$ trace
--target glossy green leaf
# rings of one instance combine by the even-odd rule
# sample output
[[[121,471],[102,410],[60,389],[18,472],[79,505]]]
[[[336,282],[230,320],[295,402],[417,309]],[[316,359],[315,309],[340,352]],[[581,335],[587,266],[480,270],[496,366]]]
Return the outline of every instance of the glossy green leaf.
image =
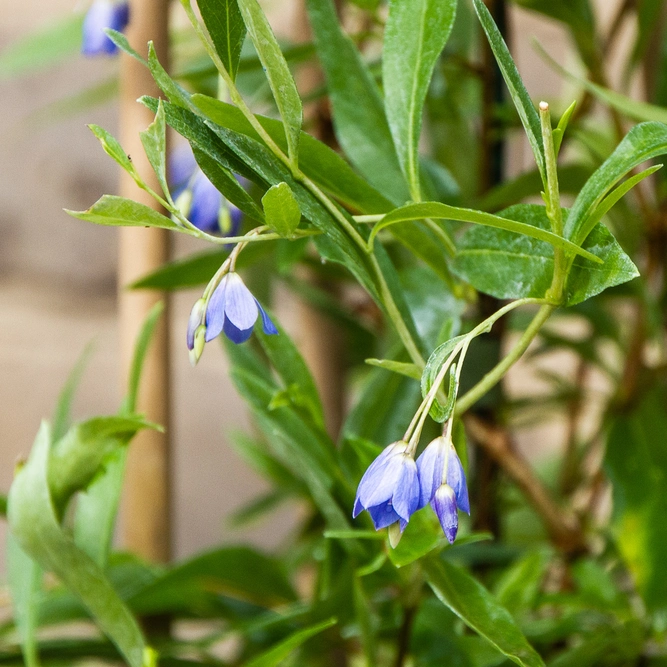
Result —
[[[514,234],[527,236],[544,241],[554,246],[582,256],[597,263],[601,263],[600,259],[587,251],[545,229],[481,211],[450,206],[436,202],[426,202],[407,205],[397,209],[386,215],[373,228],[368,243],[372,245],[374,238],[382,229],[400,222],[430,218],[456,220],[501,229]]]
[[[39,667],[40,663],[37,630],[39,623],[40,604],[43,594],[43,572],[39,565],[29,556],[24,552],[10,533],[7,537],[6,547],[7,569],[7,578],[14,616],[14,621],[16,625],[20,639],[22,652],[26,667]]]
[[[275,100],[286,129],[289,159],[296,168],[298,161],[300,132],[303,121],[303,110],[301,100],[295,83],[286,61],[266,17],[257,0],[238,0],[240,10],[249,33],[266,73]]]
[[[267,225],[275,232],[284,238],[288,238],[292,237],[300,222],[301,218],[301,212],[298,204],[288,185],[284,182],[273,186],[266,192],[262,199],[262,203],[264,210]]]
[[[389,14],[385,28],[383,49],[382,68],[386,114],[401,168],[409,184],[413,200],[420,200],[420,183],[418,145],[421,132],[423,107],[433,70],[452,30],[456,13],[457,0],[393,0],[390,4]]]
[[[420,380],[422,374],[418,367],[413,364],[391,360],[370,358],[365,360],[368,365],[375,366],[413,379]]]
[[[667,455],[664,445],[664,434],[667,430],[667,418],[665,411],[667,392],[664,386],[658,386],[645,394],[633,410],[613,415],[606,448],[605,466],[612,483],[613,499],[612,532],[618,549],[633,576],[634,582],[649,610],[665,610],[667,606],[667,579],[664,574],[664,564],[667,557],[667,523],[663,520],[667,513]]]
[[[157,177],[159,183],[162,189],[165,194],[169,192],[169,188],[167,183],[166,162],[166,126],[165,121],[164,108],[160,100],[157,110],[154,121],[146,130],[139,133],[142,144],[147,157]]]
[[[578,244],[584,241],[582,232],[589,218],[612,188],[630,171],[647,160],[667,152],[667,126],[653,121],[634,126],[611,155],[592,176],[581,191],[573,204],[564,229],[565,236]]]
[[[474,6],[511,96],[525,130],[546,190],[546,172],[544,150],[539,115],[525,87],[507,46],[490,13],[482,0],[473,0]]]
[[[466,571],[446,561],[429,560],[425,565],[426,578],[438,599],[452,611],[472,629],[487,640],[513,662],[523,667],[544,667],[544,662],[528,642],[508,611],[474,578]]]
[[[576,107],[576,102],[573,102],[566,110],[561,117],[556,128],[552,132],[554,147],[554,153],[557,159],[558,158],[565,133]],[[560,173],[559,175],[559,181],[560,179]]]
[[[482,292],[501,298],[544,297],[551,284],[553,276],[553,248],[550,244],[525,236],[519,236],[502,230],[479,226],[468,229],[459,240],[457,255],[452,265],[452,270]],[[565,305],[573,305],[592,297],[608,288],[631,280],[639,275],[635,266],[603,224],[598,224],[585,241],[583,248],[605,262],[596,264],[579,257],[574,259],[565,290],[564,301]],[[550,226],[544,206],[523,204],[505,210],[501,215],[544,230]],[[567,210],[563,209],[564,220],[569,220]]]
[[[329,0],[308,0],[306,4],[310,21],[314,34],[319,58],[326,76],[333,112],[334,127],[338,141],[351,161],[376,189],[395,204],[401,204],[408,200],[410,195],[397,158],[382,99],[375,82],[351,39],[342,31],[333,2]]]
[[[40,429],[28,461],[18,472],[10,489],[8,515],[11,530],[20,547],[46,570],[51,571],[83,602],[93,615],[99,627],[116,645],[131,667],[144,667],[145,642],[137,623],[94,561],[78,548],[69,535],[65,533],[57,521],[48,486],[50,450],[51,446],[49,426],[44,423]]]
[[[101,225],[118,226],[153,227],[177,231],[183,231],[183,229],[170,219],[147,206],[126,198],[112,195],[103,195],[91,208],[85,211],[73,211],[65,209],[66,213],[76,218]]]
[[[0,60],[0,80],[8,79],[30,73],[46,67],[51,67],[66,58],[74,55],[80,50],[83,19],[83,13],[77,12],[60,19],[54,23],[29,34],[21,39],[4,48]]]
[[[363,213],[371,214],[389,211],[392,207],[391,203],[354,171],[333,149],[305,132],[301,132],[299,144],[299,168],[324,190],[349,206]],[[257,140],[261,139],[256,131],[237,107],[204,95],[194,94],[191,101],[200,111],[217,124]],[[287,147],[283,123],[278,120],[259,115],[255,115],[258,121],[276,143],[285,151]]]
[[[330,619],[296,632],[268,650],[252,659],[246,663],[246,667],[275,667],[281,663],[306,641],[312,637],[337,624],[337,618],[330,618]]]
[[[204,22],[218,54],[233,81],[238,71],[241,52],[246,33],[246,29],[237,0],[196,0]]]

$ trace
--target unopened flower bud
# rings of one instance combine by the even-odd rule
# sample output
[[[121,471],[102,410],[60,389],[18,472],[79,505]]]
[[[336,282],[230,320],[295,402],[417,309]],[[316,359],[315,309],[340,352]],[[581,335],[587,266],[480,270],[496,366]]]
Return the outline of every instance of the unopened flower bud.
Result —
[[[206,306],[206,299],[201,298],[194,303],[189,317],[187,331],[187,346],[189,350],[193,350],[195,345],[195,334],[198,328],[204,321]]]

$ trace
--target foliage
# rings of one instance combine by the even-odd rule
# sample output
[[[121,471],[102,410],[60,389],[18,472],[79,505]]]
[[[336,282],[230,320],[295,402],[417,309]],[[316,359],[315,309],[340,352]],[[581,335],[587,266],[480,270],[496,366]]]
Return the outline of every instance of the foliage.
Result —
[[[177,50],[173,78],[161,65],[151,44],[147,52],[111,31],[111,40],[150,69],[162,96],[140,99],[156,118],[140,136],[161,191],[151,190],[112,134],[91,125],[105,152],[167,211],[108,194],[74,217],[99,224],[156,227],[194,236],[215,248],[172,263],[138,282],[135,286],[174,290],[196,286],[204,290],[187,325],[192,359],[200,359],[212,318],[223,317],[231,379],[254,415],[255,438],[239,437],[236,446],[249,463],[271,483],[271,490],[235,516],[237,522],[256,520],[291,498],[302,503],[304,519],[288,543],[272,555],[244,546],[227,546],[163,568],[110,549],[127,447],[137,430],[156,427],[134,412],[142,362],[158,312],[151,313],[140,338],[127,397],[118,414],[70,424],[69,405],[82,366],[75,368],[50,425],[45,421],[1,508],[9,523],[8,570],[15,615],[0,635],[0,664],[72,664],[95,658],[141,667],[179,665],[492,665],[660,665],[666,662],[667,536],[664,528],[667,424],[665,183],[659,159],[667,150],[664,97],[667,68],[662,60],[645,102],[608,88],[605,65],[619,26],[632,14],[640,27],[625,72],[652,68],[653,48],[665,38],[654,2],[625,3],[609,34],[602,34],[589,0],[516,2],[566,26],[587,71],[582,100],[553,124],[549,105],[531,100],[502,33],[503,1],[491,12],[482,0],[356,0],[354,10],[368,30],[347,35],[333,0],[305,1],[314,43],[296,46],[278,41],[257,0],[180,2],[191,23],[187,58]],[[282,326],[274,336],[268,315],[247,289],[225,287],[236,270],[280,280],[346,332],[348,412],[339,433],[329,431],[322,400],[307,363]],[[378,532],[354,493],[366,469],[380,488],[390,468],[408,480],[417,453],[442,432],[470,482],[472,519],[462,518],[456,542],[445,540],[442,506],[421,497],[407,516]],[[203,173],[244,217],[238,236],[203,232],[188,219],[169,189],[166,149],[167,126],[187,140]],[[63,55],[71,41],[71,23],[63,23],[0,56],[0,73],[24,72]],[[562,454],[536,471],[512,445],[516,433],[556,415],[568,425]],[[513,180],[498,179],[489,155],[519,126],[534,154],[535,167]],[[315,134],[297,86],[301,64],[318,64],[324,84],[307,99],[329,102]],[[501,387],[506,373],[522,357],[547,388],[518,399]],[[154,619],[196,619],[212,631],[203,639],[188,642],[151,629]],[[42,630],[73,621],[97,626],[102,636],[54,640]],[[546,371],[539,361],[556,351],[568,356],[577,373]],[[600,413],[583,422],[596,390],[587,379],[592,372],[603,376]],[[369,506],[397,511],[400,488]],[[591,95],[607,107],[609,123],[591,115]],[[507,91],[493,109],[483,107],[502,79]],[[229,342],[250,333],[259,313],[265,326],[241,346]],[[220,659],[216,644],[234,637],[235,654]],[[352,292],[364,307],[354,312],[342,294]],[[613,501],[611,517],[604,516],[607,489]],[[405,457],[391,468],[389,452]],[[580,322],[579,338],[566,325]]]

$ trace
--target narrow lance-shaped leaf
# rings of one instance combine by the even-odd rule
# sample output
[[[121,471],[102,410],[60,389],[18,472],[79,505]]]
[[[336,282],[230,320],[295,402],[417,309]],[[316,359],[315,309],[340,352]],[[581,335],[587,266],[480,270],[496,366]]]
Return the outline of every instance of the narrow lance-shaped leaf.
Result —
[[[289,158],[293,166],[298,166],[298,150],[300,133],[303,120],[303,112],[301,100],[295,83],[279,45],[264,13],[256,0],[239,0],[239,7],[251,38],[264,68],[275,100],[286,128]]]
[[[546,190],[546,173],[544,149],[541,137],[541,126],[539,116],[525,87],[507,46],[489,11],[482,0],[473,0],[474,6],[511,96],[525,130]]]
[[[375,82],[354,44],[341,28],[333,2],[329,0],[307,0],[308,15],[313,30],[319,58],[326,76],[333,112],[334,127],[337,138],[345,153],[362,174],[385,196],[397,205],[409,200],[409,192],[397,158],[382,99]]]
[[[237,0],[196,0],[204,22],[219,56],[233,81],[238,71],[242,48],[246,33],[246,28],[238,5]]]
[[[374,226],[368,241],[370,247],[378,232],[391,225],[404,221],[430,218],[456,220],[493,227],[545,241],[556,247],[562,248],[569,252],[580,255],[596,263],[602,263],[601,259],[571,242],[543,229],[527,224],[511,220],[485,212],[451,206],[437,202],[424,202],[426,203],[410,204],[395,210],[388,214]]]
[[[383,51],[383,83],[387,118],[402,170],[408,180],[413,200],[420,200],[419,165],[418,146],[422,122],[423,107],[434,66],[448,39],[455,19],[457,0],[392,0],[385,31]]]
[[[510,614],[480,583],[464,570],[446,561],[431,560],[426,565],[426,578],[438,599],[450,609],[470,627],[487,640],[511,660],[522,667],[544,667],[544,662],[528,642]]]
[[[91,208],[85,211],[73,211],[65,209],[66,213],[76,218],[101,225],[116,226],[157,227],[177,231],[185,231],[169,218],[161,214],[149,207],[129,199],[113,195],[103,195]]]
[[[147,648],[138,625],[101,570],[85,553],[78,549],[70,537],[63,531],[56,518],[50,495],[48,483],[48,465],[51,442],[49,427],[45,422],[40,429],[28,461],[18,473],[10,489],[8,515],[11,531],[22,549],[46,570],[51,571],[87,606],[100,628],[116,645],[131,667],[145,667],[144,657]]]
[[[140,138],[147,157],[157,177],[159,184],[166,195],[169,191],[167,182],[166,163],[166,130],[164,108],[160,99],[154,121],[145,131],[140,132]]]
[[[643,162],[659,155],[667,153],[667,125],[656,122],[646,122],[632,128],[613,153],[590,178],[575,200],[564,228],[564,235],[579,245],[584,241],[582,230],[586,228],[587,221],[610,190],[629,172]]]

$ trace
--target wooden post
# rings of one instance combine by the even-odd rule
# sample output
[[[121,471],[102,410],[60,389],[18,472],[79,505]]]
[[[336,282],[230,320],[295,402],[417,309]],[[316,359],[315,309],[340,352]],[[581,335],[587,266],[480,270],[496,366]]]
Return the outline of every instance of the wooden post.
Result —
[[[146,430],[137,436],[130,446],[126,472],[123,506],[123,545],[142,557],[155,562],[168,562],[171,553],[169,441],[169,353],[168,312],[166,310],[157,327],[146,361],[138,399],[138,411],[165,427],[166,434]],[[152,291],[127,291],[128,284],[162,265],[169,257],[169,239],[167,230],[139,228],[120,228],[118,273],[119,287],[119,323],[123,377],[127,377],[136,338],[142,323],[151,307],[166,295]],[[139,134],[153,121],[153,114],[136,100],[143,94],[158,96],[158,91],[148,69],[131,57],[122,53],[120,79],[120,140],[141,175],[154,190],[159,192],[160,188],[144,153]],[[147,42],[153,40],[158,56],[164,65],[168,66],[168,0],[131,0],[127,38],[136,50],[145,55]],[[126,173],[121,173],[120,194],[155,208],[157,203],[136,185]]]

